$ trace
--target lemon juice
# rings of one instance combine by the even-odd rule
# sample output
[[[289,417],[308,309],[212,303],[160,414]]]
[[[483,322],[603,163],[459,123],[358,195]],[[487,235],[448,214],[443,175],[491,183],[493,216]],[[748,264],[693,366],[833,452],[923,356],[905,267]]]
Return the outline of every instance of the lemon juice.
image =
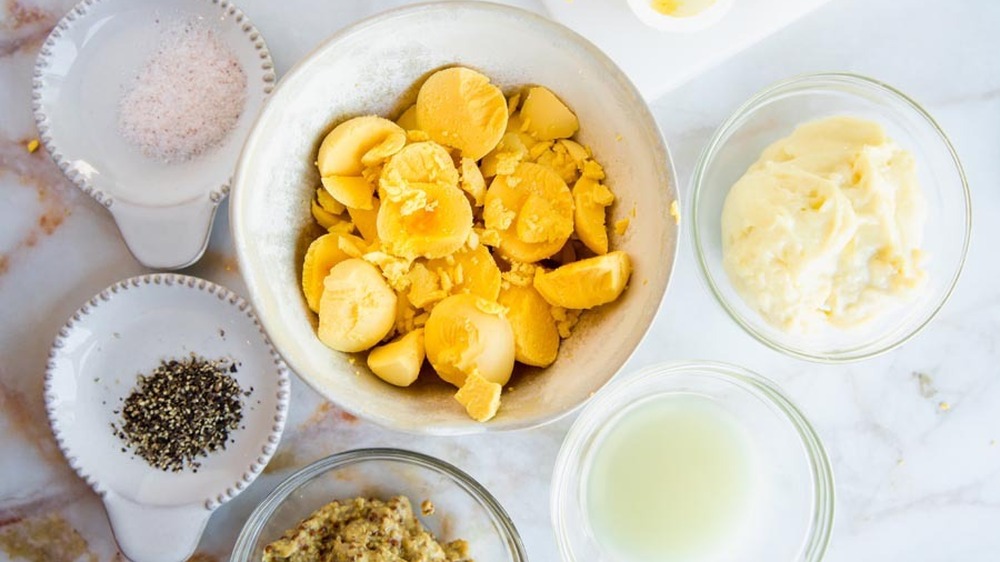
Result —
[[[727,551],[746,538],[750,524],[757,471],[750,434],[741,426],[737,417],[710,398],[693,394],[665,394],[648,398],[624,411],[604,430],[591,454],[585,487],[587,517],[592,535],[604,549],[606,557],[617,562],[652,562],[725,560]]]

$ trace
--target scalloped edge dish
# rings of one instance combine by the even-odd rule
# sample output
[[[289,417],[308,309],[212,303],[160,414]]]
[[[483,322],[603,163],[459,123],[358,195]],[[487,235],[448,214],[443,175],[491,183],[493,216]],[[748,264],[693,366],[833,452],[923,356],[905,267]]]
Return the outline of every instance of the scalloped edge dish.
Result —
[[[117,542],[127,557],[148,562],[170,562],[183,560],[195,550],[204,527],[213,511],[245,490],[263,471],[277,447],[285,425],[290,397],[290,373],[270,342],[249,303],[231,290],[203,279],[175,274],[151,274],[118,281],[84,303],[58,332],[49,353],[44,386],[46,410],[57,444],[71,467],[99,494],[105,505]],[[165,358],[188,350],[205,355],[228,354],[243,365],[238,376],[251,391],[258,387],[257,402],[264,406],[244,408],[242,427],[233,437],[235,445],[207,456],[201,473],[186,471],[168,474],[132,457],[109,430],[103,434],[97,429],[113,417],[111,398],[131,386],[129,368],[147,364],[149,357]],[[100,370],[103,360],[122,365],[121,357],[136,356],[121,367],[122,379]],[[217,329],[202,327],[206,314],[219,319],[218,340],[205,337]],[[150,329],[129,333],[128,328],[151,318],[160,325],[149,324]],[[228,341],[223,326],[232,332]]]
[[[190,266],[203,255],[218,206],[227,194],[244,139],[276,83],[275,67],[263,38],[244,13],[228,0],[181,0],[166,4],[152,0],[82,0],[58,22],[40,49],[32,75],[32,108],[40,140],[62,172],[79,188],[111,212],[131,253],[147,268],[174,269]],[[144,157],[118,134],[115,118],[120,89],[156,44],[145,37],[155,36],[160,19],[194,19],[210,21],[220,41],[229,47],[247,75],[246,101],[238,120],[218,143],[189,161],[166,164]],[[187,186],[172,196],[163,192],[177,185]]]

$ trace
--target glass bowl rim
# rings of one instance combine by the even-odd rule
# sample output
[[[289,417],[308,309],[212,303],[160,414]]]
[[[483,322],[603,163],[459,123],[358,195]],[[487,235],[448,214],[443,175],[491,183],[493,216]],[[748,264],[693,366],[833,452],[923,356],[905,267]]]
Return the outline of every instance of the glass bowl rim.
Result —
[[[566,483],[573,475],[582,471],[584,462],[583,446],[591,436],[586,426],[607,422],[620,412],[624,404],[620,403],[632,388],[657,378],[687,374],[699,377],[710,377],[730,383],[741,391],[776,407],[781,418],[794,428],[801,441],[803,452],[810,466],[811,472],[813,509],[808,534],[805,538],[801,562],[819,562],[825,555],[832,536],[835,512],[835,491],[833,471],[825,447],[810,422],[773,381],[748,369],[728,363],[711,361],[672,361],[646,366],[630,376],[612,383],[590,401],[570,428],[558,454],[553,472],[550,500],[551,520],[561,558],[565,561],[576,560],[568,540],[562,505],[571,491]]]
[[[230,562],[242,562],[249,559],[255,544],[265,523],[279,505],[301,486],[324,472],[368,461],[392,461],[429,470],[448,477],[474,499],[488,512],[504,541],[512,549],[512,562],[525,562],[527,557],[520,535],[509,515],[496,498],[481,484],[466,472],[447,462],[425,454],[399,448],[358,448],[330,455],[313,462],[298,470],[278,484],[254,509],[244,524],[238,536],[230,558]]]
[[[881,81],[858,74],[846,72],[802,74],[777,81],[757,92],[741,105],[716,129],[698,157],[690,182],[692,196],[689,210],[692,226],[692,239],[699,269],[712,294],[728,315],[748,334],[768,347],[792,357],[818,363],[835,364],[859,361],[879,356],[895,349],[912,339],[926,328],[950,299],[964,270],[970,244],[972,223],[971,195],[966,174],[956,151],[949,138],[933,117],[917,102],[899,90]],[[964,200],[965,218],[962,247],[958,264],[938,302],[933,305],[928,315],[903,335],[880,345],[861,344],[844,351],[829,353],[813,352],[785,345],[763,334],[739,314],[723,295],[715,278],[711,275],[703,247],[697,212],[705,173],[717,154],[720,144],[738,129],[742,119],[779,93],[784,93],[787,89],[815,85],[825,85],[838,83],[858,86],[879,92],[908,108],[930,125],[949,155],[960,180]]]

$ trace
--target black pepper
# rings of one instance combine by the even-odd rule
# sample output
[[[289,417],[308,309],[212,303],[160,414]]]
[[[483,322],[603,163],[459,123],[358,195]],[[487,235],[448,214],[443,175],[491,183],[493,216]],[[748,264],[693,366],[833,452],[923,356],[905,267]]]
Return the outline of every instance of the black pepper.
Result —
[[[198,460],[219,449],[225,449],[230,433],[238,428],[242,419],[242,402],[243,390],[229,372],[232,362],[227,360],[212,361],[196,356],[187,359],[163,361],[151,374],[139,376],[137,385],[125,399],[121,409],[120,426],[111,423],[112,430],[133,452],[157,469],[176,472],[188,466],[196,471],[201,464]]]

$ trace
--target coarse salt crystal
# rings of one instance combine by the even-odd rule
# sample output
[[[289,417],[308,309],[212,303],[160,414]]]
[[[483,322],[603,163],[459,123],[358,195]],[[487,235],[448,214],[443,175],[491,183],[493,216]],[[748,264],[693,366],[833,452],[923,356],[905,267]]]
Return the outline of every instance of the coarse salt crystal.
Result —
[[[144,156],[169,163],[186,161],[218,145],[235,126],[245,106],[247,79],[242,66],[231,49],[221,41],[211,28],[197,21],[187,21],[164,30],[157,50],[145,63],[123,93],[119,103],[119,129],[124,138],[136,146]]]

